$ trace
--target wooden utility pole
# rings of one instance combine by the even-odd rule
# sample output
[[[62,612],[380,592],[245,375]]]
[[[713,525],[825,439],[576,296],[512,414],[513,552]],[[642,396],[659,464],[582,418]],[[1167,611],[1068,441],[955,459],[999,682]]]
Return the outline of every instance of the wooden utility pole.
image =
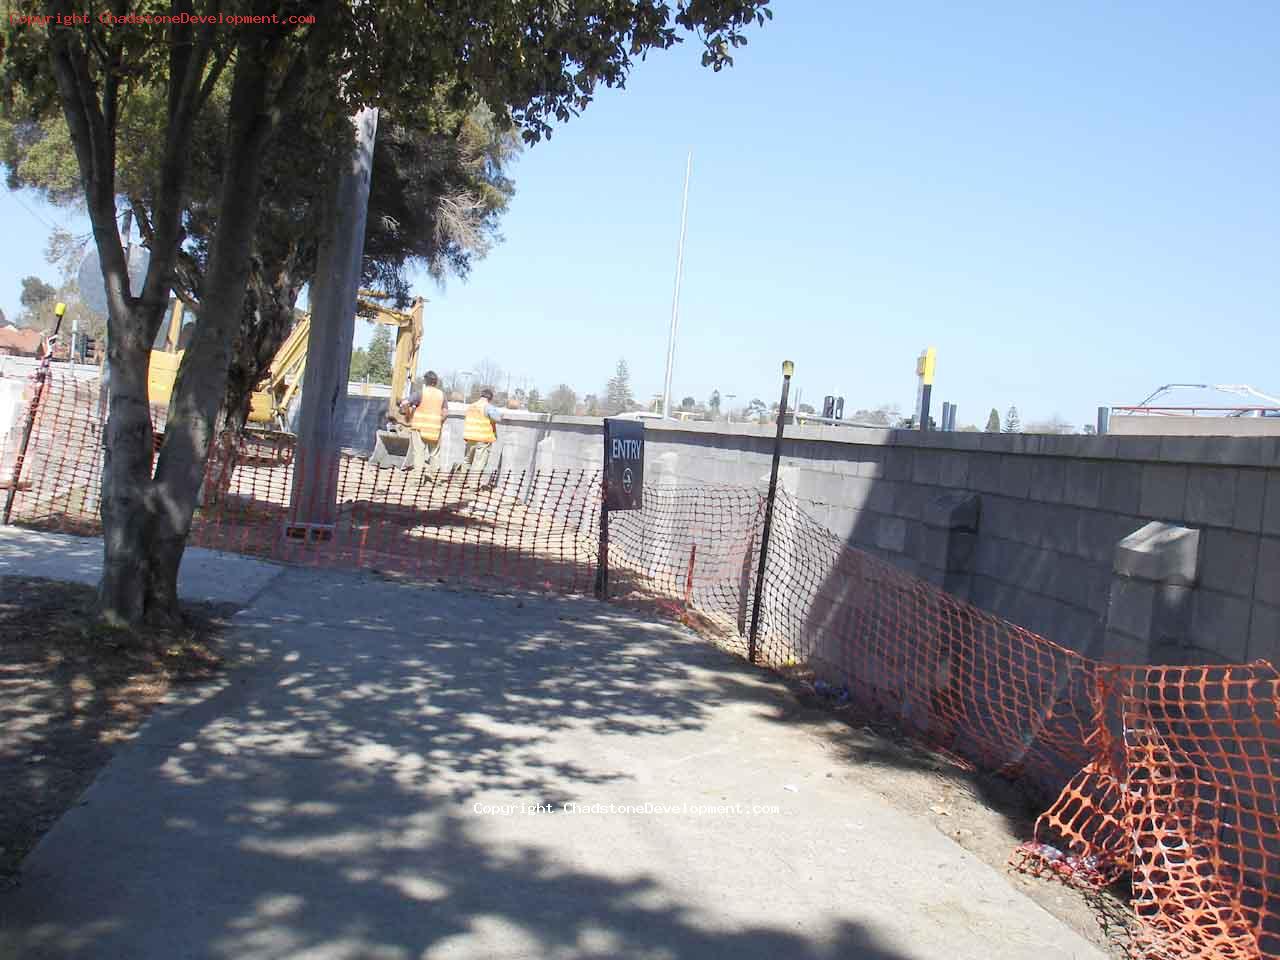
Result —
[[[317,258],[317,267],[310,291],[311,322],[308,339],[307,360],[298,429],[290,514],[285,533],[288,538],[312,541],[330,539],[337,517],[337,485],[340,448],[338,430],[341,406],[345,400],[354,332],[354,322],[361,269],[378,109],[366,108],[354,117],[355,147],[349,163],[342,169]]]

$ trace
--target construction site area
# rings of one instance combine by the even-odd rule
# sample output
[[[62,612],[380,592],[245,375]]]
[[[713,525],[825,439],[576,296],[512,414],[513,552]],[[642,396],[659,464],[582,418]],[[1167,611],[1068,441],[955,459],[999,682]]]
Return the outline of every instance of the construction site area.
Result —
[[[189,545],[307,568],[373,572],[409,584],[466,586],[491,594],[600,595],[602,550],[607,550],[607,599],[653,622],[683,622],[712,644],[801,686],[820,708],[846,711],[919,747],[936,763],[1003,782],[1041,814],[1008,852],[1011,868],[1129,903],[1125,950],[1137,957],[1259,958],[1280,952],[1280,823],[1277,819],[1277,686],[1269,629],[1280,493],[1275,440],[1005,437],[792,428],[775,493],[760,486],[770,442],[761,427],[711,434],[699,424],[647,424],[642,508],[613,514],[601,537],[603,454],[600,420],[534,418],[504,423],[501,454],[490,471],[415,466],[406,445],[380,433],[373,454],[346,451],[336,464],[337,516],[324,538],[292,535],[293,502],[306,458],[289,442],[226,434],[214,445]],[[0,462],[14,523],[33,530],[96,535],[102,462],[98,384],[54,372],[38,397],[30,385]],[[1254,563],[1219,548],[1228,533],[1255,542]],[[443,443],[461,427],[453,417]]]

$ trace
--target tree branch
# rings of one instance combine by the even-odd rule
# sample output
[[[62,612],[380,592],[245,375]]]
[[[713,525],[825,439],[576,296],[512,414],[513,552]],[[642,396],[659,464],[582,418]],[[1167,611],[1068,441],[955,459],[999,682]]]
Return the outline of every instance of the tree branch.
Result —
[[[213,42],[213,25],[203,25],[194,44],[184,36],[179,38],[184,26],[172,25],[169,34],[174,41],[170,57],[169,91],[167,136],[160,165],[159,182],[153,205],[154,237],[152,253],[142,297],[149,303],[167,302],[181,239],[182,198],[190,163],[188,156],[190,134],[194,124],[205,68]],[[177,14],[193,12],[190,0],[173,0],[171,9]]]
[[[147,210],[141,198],[134,195],[129,195],[129,203],[140,232],[149,247],[154,245],[155,236],[154,229],[147,214]]]
[[[49,56],[84,186],[86,203],[110,301],[114,302],[118,316],[131,304],[124,254],[115,218],[115,189],[114,148],[89,69],[88,56],[80,41],[79,32],[72,27],[61,27],[51,20],[49,27]],[[46,8],[51,15],[72,13],[70,2],[50,2]]]

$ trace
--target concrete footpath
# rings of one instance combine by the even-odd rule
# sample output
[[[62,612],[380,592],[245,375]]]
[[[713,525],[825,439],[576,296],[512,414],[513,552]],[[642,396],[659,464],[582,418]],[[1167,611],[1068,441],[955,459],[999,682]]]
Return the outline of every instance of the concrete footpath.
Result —
[[[101,577],[103,549],[102,539],[32,531],[0,524],[0,576],[29,576],[96,585]],[[191,547],[186,550],[179,576],[179,596],[189,601],[247,605],[283,569],[278,565],[232,554]]]
[[[968,960],[1102,958],[1102,954],[928,824],[893,809],[858,785],[857,770],[779,721],[793,701],[783,685],[673,625],[647,622],[592,601],[485,596],[325,571],[271,568],[274,576],[236,619],[231,642],[259,653],[204,696],[162,708],[28,857],[20,887],[0,893],[0,957],[263,960],[514,960],[518,958],[788,958],[792,960]]]

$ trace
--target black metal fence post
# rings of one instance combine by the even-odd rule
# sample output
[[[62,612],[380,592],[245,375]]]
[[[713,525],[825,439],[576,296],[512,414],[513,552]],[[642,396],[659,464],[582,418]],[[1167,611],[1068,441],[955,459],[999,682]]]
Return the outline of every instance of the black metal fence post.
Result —
[[[773,511],[776,495],[781,446],[786,418],[790,382],[794,371],[794,363],[786,360],[783,364],[783,383],[779,408],[769,487],[762,533],[760,558],[757,572],[748,650],[748,659],[752,664],[756,661],[759,620],[763,582],[770,538]]]
[[[604,485],[602,485],[602,496],[598,558],[598,562],[595,585],[595,595],[602,600],[608,600],[608,556],[609,534],[609,510]]]

